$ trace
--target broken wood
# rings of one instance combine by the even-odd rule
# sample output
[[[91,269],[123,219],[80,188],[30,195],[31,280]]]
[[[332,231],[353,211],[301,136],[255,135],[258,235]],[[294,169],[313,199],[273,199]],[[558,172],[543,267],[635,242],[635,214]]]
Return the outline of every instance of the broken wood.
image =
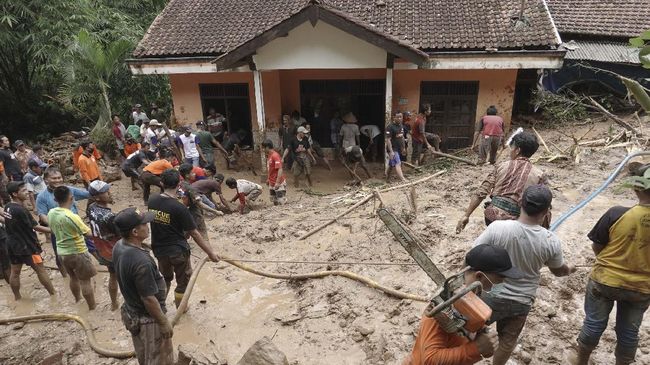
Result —
[[[385,201],[384,201],[382,196],[379,190],[380,189],[375,189],[374,194],[376,198],[377,198],[380,203],[380,208],[382,207],[386,207]]]
[[[299,240],[303,240],[325,228],[335,222],[342,217],[350,213],[356,209],[369,201],[377,195],[374,194],[370,194],[361,200],[345,211],[321,225],[313,229],[299,238]],[[387,188],[381,190],[377,190],[379,193],[383,193],[399,189],[410,187],[427,181],[433,178],[441,175],[446,172],[446,170],[442,170],[433,174],[418,180],[411,182]]]
[[[538,139],[539,139],[546,151],[546,152],[550,154],[551,152],[546,143],[542,137],[537,130],[533,127],[532,129],[536,135]]]
[[[429,149],[430,152],[434,155],[451,159],[468,164],[474,166],[476,166],[476,162],[471,161],[457,156],[437,151],[433,149]]]
[[[590,97],[588,99],[591,103],[593,105],[604,114],[614,121],[618,124],[630,131],[640,136],[643,134],[627,122],[615,115],[609,111],[596,101]]]
[[[341,160],[342,163],[344,167],[345,167],[352,177],[356,179],[361,186],[363,186],[363,181],[358,174],[349,167],[345,162],[346,161]]]
[[[404,161],[402,161],[402,164],[406,166],[419,171],[421,168],[420,166],[416,166],[408,162]]]

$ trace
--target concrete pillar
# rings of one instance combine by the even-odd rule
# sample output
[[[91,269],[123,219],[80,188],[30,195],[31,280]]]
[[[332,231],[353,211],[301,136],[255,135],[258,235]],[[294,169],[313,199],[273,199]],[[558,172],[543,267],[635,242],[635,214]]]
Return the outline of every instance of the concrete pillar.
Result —
[[[390,67],[386,69],[386,80],[385,103],[385,124],[386,128],[391,122],[392,118],[393,92],[393,68]]]
[[[254,86],[256,109],[256,116],[258,127],[258,133],[254,135],[253,141],[254,139],[255,148],[259,148],[261,160],[261,170],[266,173],[266,157],[264,151],[260,146],[263,141],[265,134],[265,117],[264,106],[263,91],[262,78],[261,71],[257,70],[253,70],[254,82]],[[257,135],[257,138],[254,137]]]

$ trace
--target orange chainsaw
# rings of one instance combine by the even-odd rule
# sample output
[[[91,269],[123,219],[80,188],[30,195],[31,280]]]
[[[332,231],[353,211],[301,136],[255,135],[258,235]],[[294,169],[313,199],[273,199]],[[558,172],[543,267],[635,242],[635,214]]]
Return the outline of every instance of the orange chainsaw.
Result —
[[[429,317],[435,318],[441,327],[448,333],[456,333],[468,337],[470,333],[476,333],[485,328],[486,322],[490,319],[492,312],[491,308],[476,295],[475,291],[482,289],[482,284],[477,281],[465,287],[464,282],[464,274],[467,269],[447,278],[441,272],[425,253],[419,240],[414,233],[410,232],[405,226],[392,212],[385,208],[379,208],[377,214],[397,240],[430,278],[437,284],[438,288],[426,309],[425,314]]]

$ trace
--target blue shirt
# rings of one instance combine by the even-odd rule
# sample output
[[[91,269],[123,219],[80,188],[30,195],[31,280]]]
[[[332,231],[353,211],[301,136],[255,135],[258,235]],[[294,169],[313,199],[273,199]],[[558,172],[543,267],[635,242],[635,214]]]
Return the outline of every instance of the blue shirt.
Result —
[[[39,215],[47,215],[50,210],[58,207],[58,203],[55,201],[53,193],[49,188],[44,191],[39,193],[36,201],[37,211]],[[88,199],[90,195],[87,190],[69,186],[68,187],[71,191],[73,195],[73,203],[71,209],[70,209],[73,213],[78,214],[78,210],[76,204],[76,200],[81,200]]]

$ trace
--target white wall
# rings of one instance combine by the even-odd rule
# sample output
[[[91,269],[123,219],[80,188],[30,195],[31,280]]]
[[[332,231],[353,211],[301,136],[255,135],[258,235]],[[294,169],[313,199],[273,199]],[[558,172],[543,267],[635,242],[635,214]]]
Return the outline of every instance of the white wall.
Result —
[[[366,68],[386,68],[386,51],[327,24],[320,20],[314,28],[309,21],[304,23],[293,30],[285,37],[277,38],[257,50],[254,60],[259,70],[282,69],[343,69]]]

